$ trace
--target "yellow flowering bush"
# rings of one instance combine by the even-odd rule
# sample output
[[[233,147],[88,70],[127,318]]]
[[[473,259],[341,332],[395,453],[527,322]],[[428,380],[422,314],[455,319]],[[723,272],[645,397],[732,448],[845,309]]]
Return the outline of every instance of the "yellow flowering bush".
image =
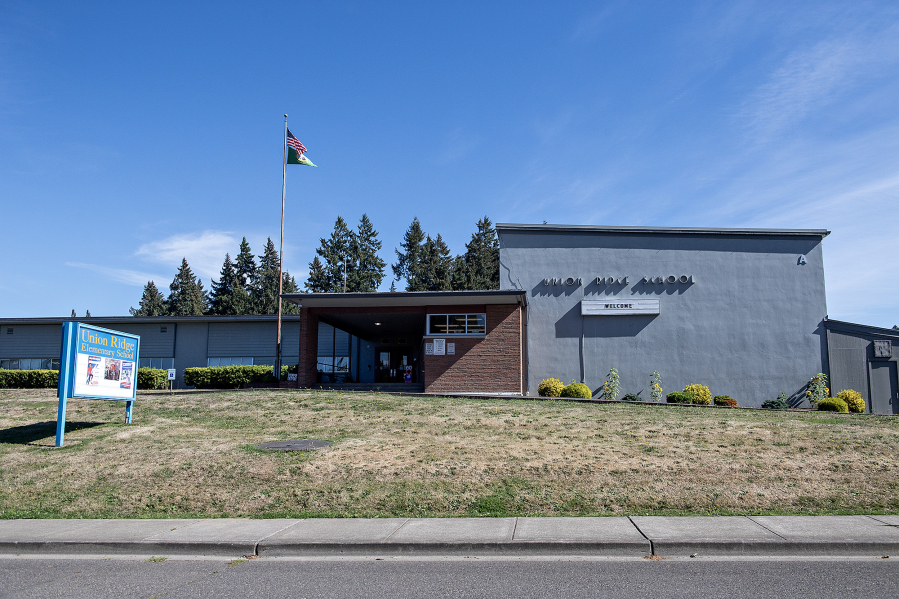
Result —
[[[542,380],[538,387],[538,395],[545,397],[560,397],[563,389],[566,386],[558,379],[552,378]]]
[[[707,405],[712,404],[712,396],[708,386],[697,384],[685,386],[684,392],[692,395],[694,404]]]
[[[571,383],[563,388],[561,392],[560,397],[588,399],[592,397],[592,393],[589,387],[585,384],[573,381]]]
[[[843,390],[838,393],[836,397],[846,403],[849,411],[855,413],[863,413],[865,410],[865,401],[859,392],[849,389],[851,390]]]

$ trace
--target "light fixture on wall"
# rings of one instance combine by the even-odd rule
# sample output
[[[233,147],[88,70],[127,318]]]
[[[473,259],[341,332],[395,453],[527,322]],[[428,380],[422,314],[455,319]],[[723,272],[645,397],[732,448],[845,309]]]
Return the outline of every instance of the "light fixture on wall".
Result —
[[[374,326],[381,326],[381,324],[382,323],[378,322],[373,323],[376,325]]]

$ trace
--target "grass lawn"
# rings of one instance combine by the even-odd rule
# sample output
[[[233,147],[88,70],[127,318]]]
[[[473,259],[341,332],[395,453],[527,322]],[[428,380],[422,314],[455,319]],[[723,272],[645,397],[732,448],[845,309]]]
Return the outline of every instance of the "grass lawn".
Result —
[[[0,517],[303,517],[307,516],[400,517],[534,515],[811,514],[899,513],[899,419],[880,416],[545,401],[407,397],[329,392],[246,391],[213,393],[138,394],[132,425],[124,425],[124,403],[70,399],[65,448],[45,449],[55,441],[56,390],[0,390]],[[331,440],[333,447],[313,452],[263,452],[253,447],[260,442],[306,438]]]

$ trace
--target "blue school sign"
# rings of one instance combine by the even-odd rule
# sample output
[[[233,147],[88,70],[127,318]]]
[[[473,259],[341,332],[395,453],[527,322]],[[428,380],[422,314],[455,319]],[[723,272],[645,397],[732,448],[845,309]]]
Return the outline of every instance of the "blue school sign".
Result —
[[[126,422],[131,423],[133,402],[136,396],[137,370],[140,340],[139,336],[75,322],[65,322],[63,328],[58,394],[59,402],[56,442],[57,447],[63,446],[67,398],[86,398],[126,401]]]

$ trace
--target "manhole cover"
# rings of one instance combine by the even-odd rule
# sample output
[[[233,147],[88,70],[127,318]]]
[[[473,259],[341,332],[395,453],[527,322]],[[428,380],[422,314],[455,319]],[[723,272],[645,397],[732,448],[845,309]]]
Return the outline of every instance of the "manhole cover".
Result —
[[[330,441],[303,439],[299,440],[278,441],[263,443],[256,446],[256,449],[278,451],[308,451],[332,445]]]

